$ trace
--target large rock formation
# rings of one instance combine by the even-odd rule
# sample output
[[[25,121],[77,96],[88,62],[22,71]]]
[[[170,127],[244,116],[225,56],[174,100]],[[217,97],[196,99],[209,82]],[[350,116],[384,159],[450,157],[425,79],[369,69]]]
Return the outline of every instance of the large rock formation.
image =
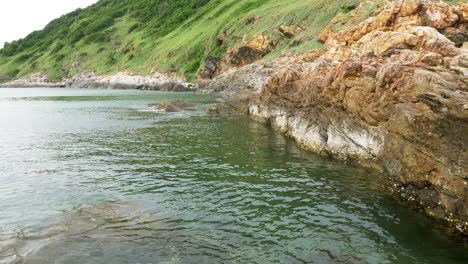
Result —
[[[246,90],[259,93],[264,85],[270,78],[272,74],[279,70],[282,66],[286,64],[287,58],[280,58],[272,61],[252,63],[239,68],[232,68],[220,74],[213,79],[199,79],[197,82],[197,89],[201,91],[214,92],[220,92],[226,95],[232,95],[241,91]]]
[[[114,89],[133,89],[152,90],[175,91],[192,91],[193,85],[178,77],[165,75],[166,74],[155,74],[146,77],[142,76],[132,75],[128,73],[119,73],[114,75],[104,76],[99,76],[92,72],[80,73],[64,81],[65,87],[78,88]]]
[[[257,119],[269,122],[308,149],[383,170],[395,181],[394,189],[404,198],[414,203],[431,215],[449,222],[460,231],[468,233],[468,154],[467,150],[468,138],[468,53],[461,43],[468,41],[466,37],[468,22],[468,3],[464,2],[451,6],[445,3],[427,0],[406,0],[388,2],[364,21],[351,21],[339,30],[336,24],[344,21],[336,18],[320,36],[325,42],[325,52],[313,61],[297,60],[275,73],[264,87],[257,101],[250,106],[250,114]],[[348,16],[363,11],[358,8]]]
[[[221,59],[219,72],[224,72],[233,67],[240,67],[252,63],[261,58],[266,54],[274,50],[278,43],[272,40],[273,36],[265,33],[254,35],[250,41],[246,45],[242,45],[231,50],[228,50],[227,54]]]
[[[204,67],[197,76],[197,89],[212,92],[223,92],[229,96],[243,90],[247,89],[254,92],[258,92],[262,89],[263,84],[267,82],[271,75],[285,65],[293,58],[289,57],[283,57],[268,61],[259,62],[264,56],[276,49],[280,42],[279,40],[286,40],[292,38],[299,32],[305,29],[299,26],[294,29],[281,24],[275,32],[276,36],[265,32],[260,34],[256,34],[251,37],[245,35],[242,39],[243,44],[235,48],[231,49],[227,48],[227,53],[221,58],[210,57],[205,60]],[[228,34],[217,37],[218,42],[218,46],[224,46],[224,44],[229,38]],[[246,23],[255,23],[257,17],[251,17]]]
[[[45,74],[40,72],[31,75],[27,77],[18,79],[11,82],[0,84],[0,87],[14,87],[19,88],[40,87],[58,87],[62,86],[62,83],[58,82],[54,82]]]

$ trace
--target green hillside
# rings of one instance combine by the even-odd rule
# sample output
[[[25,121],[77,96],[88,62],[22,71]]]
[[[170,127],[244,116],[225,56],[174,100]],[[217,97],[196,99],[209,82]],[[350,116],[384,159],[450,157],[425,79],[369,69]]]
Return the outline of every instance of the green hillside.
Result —
[[[247,39],[255,34],[266,32],[275,36],[279,42],[277,49],[266,56],[270,58],[278,56],[286,49],[292,52],[302,52],[317,48],[322,45],[317,39],[317,32],[321,29],[338,13],[346,13],[350,7],[358,4],[361,0],[180,0],[176,1],[162,0],[102,0],[88,8],[76,10],[49,23],[43,30],[34,32],[22,40],[7,43],[0,51],[0,78],[11,79],[40,71],[48,73],[55,80],[72,75],[81,70],[96,70],[98,74],[107,74],[123,71],[129,71],[139,74],[147,74],[152,71],[175,72],[192,80],[201,67],[205,57],[220,57],[230,48],[241,45],[239,38]],[[305,28],[292,39],[281,38],[277,30],[280,25]],[[220,35],[228,35],[228,40],[221,46],[217,45],[216,37]],[[250,18],[256,18],[255,23],[249,23]]]

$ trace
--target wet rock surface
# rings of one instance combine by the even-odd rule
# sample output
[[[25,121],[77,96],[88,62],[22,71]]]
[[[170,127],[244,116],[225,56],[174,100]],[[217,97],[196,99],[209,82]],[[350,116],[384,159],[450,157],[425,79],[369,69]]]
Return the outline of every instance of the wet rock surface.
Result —
[[[94,204],[84,204],[69,211],[62,217],[43,230],[35,232],[31,231],[22,231],[22,235],[0,249],[1,256],[0,263],[51,263],[51,259],[58,263],[78,263],[89,262],[88,258],[93,258],[100,263],[99,258],[102,258],[102,252],[113,253],[108,257],[122,264],[122,260],[135,249],[134,242],[152,237],[157,238],[163,228],[171,228],[171,225],[166,224],[163,218],[157,215],[152,208],[140,201],[119,201],[117,202],[105,202]],[[8,258],[4,257],[9,254]]]
[[[467,143],[468,117],[466,112],[468,103],[468,50],[461,45],[468,21],[467,13],[468,3],[464,2],[454,5],[428,0],[407,0],[388,2],[363,22],[349,23],[338,32],[334,24],[343,22],[335,19],[320,35],[325,44],[325,52],[312,60],[293,60],[274,74],[264,86],[259,99],[250,105],[250,113],[254,118],[270,123],[276,128],[292,137],[302,145],[311,150],[385,171],[396,182],[399,189],[407,190],[401,197],[416,204],[430,215],[442,219],[463,232],[468,233],[468,178],[466,172],[468,165]],[[350,13],[361,12],[359,7]]]

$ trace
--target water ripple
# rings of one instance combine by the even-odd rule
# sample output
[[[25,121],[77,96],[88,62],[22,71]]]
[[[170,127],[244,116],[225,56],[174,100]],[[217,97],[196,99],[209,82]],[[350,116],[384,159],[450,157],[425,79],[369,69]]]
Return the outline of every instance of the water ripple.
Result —
[[[194,94],[178,94],[132,91],[73,90],[67,89],[16,90],[7,94],[6,90],[0,92],[0,263],[24,262],[29,263],[127,263],[411,263],[466,263],[468,248],[466,240],[452,236],[426,218],[411,211],[392,199],[383,187],[385,179],[382,175],[329,160],[300,150],[296,144],[265,126],[243,117],[215,118],[204,116],[202,109],[217,101],[213,98]],[[195,104],[195,110],[178,115],[148,112],[144,104],[183,98]]]

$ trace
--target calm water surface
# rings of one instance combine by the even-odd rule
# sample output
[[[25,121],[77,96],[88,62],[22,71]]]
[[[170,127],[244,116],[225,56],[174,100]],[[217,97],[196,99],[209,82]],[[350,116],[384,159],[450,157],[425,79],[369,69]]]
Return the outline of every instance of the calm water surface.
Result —
[[[383,186],[385,180],[381,175],[328,160],[300,150],[294,143],[267,127],[241,116],[222,118],[204,116],[203,109],[217,101],[215,97],[189,93],[177,93],[104,90],[52,89],[39,88],[35,89],[0,89],[0,263],[402,263],[468,263],[468,246],[466,240],[452,235],[426,218],[408,209],[392,199]],[[163,102],[182,98],[196,105],[193,109],[178,113],[158,113],[145,107],[146,103]]]

